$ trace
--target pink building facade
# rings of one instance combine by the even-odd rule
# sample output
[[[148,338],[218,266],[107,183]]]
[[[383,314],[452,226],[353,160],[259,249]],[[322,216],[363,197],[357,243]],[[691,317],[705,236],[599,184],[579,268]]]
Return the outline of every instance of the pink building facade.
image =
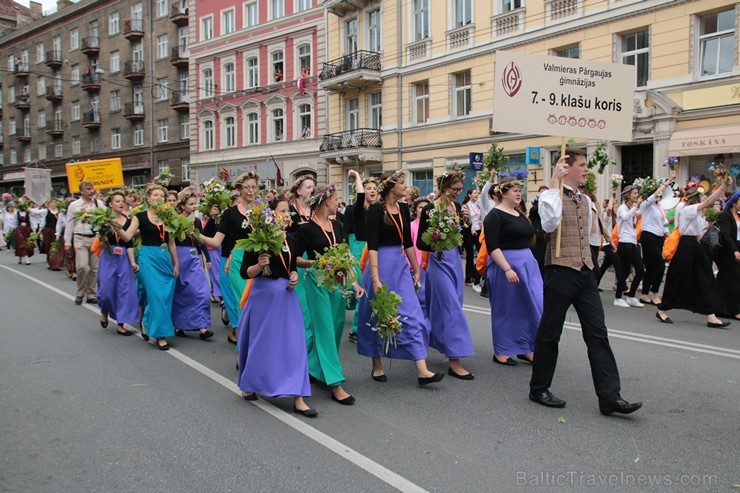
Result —
[[[280,177],[286,186],[297,176],[309,171],[323,180],[326,176],[326,163],[319,155],[324,120],[325,96],[318,94],[318,74],[325,58],[325,15],[319,0],[198,0],[190,2],[190,24],[191,32],[190,63],[191,97],[196,103],[190,105],[191,137],[191,167],[197,181],[201,183],[216,175],[221,168],[227,168],[233,177],[249,169],[257,169],[266,186],[280,188]]]

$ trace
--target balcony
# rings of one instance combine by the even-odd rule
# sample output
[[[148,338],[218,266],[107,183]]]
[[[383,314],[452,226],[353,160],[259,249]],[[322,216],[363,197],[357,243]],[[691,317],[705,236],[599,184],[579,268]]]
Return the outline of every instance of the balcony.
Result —
[[[140,81],[144,79],[145,75],[144,63],[143,60],[132,60],[134,61],[129,61],[124,64],[124,69],[123,74],[126,79],[134,81]]]
[[[144,23],[143,19],[126,19],[124,22],[124,37],[130,41],[135,42],[141,40],[144,36]]]
[[[100,128],[101,122],[100,113],[96,111],[89,111],[82,114],[82,127],[90,129],[95,130]]]
[[[188,51],[187,47],[173,47],[171,50],[171,55],[170,60],[171,64],[177,67],[187,67],[189,62],[188,57]]]
[[[53,121],[47,122],[46,131],[47,134],[55,137],[64,135],[64,123],[62,119],[58,119]]]
[[[61,67],[63,62],[63,56],[61,51],[50,51],[46,52],[45,63],[47,67],[55,69]]]
[[[26,129],[21,129],[19,133],[17,133],[15,137],[16,141],[24,143],[30,143],[31,141],[31,135],[30,128],[24,128]]]
[[[47,100],[56,103],[63,101],[63,94],[62,87],[47,87],[46,90],[46,96],[45,96]]]
[[[96,93],[100,91],[101,87],[101,79],[99,74],[91,74],[83,76],[81,88],[89,93]]]
[[[321,157],[330,163],[335,163],[339,164],[343,163],[374,162],[382,162],[382,156],[381,152],[382,142],[380,130],[363,128],[331,134],[324,135],[320,150]]]
[[[143,103],[125,103],[124,108],[124,117],[131,121],[143,121],[145,118],[145,111]]]
[[[184,26],[188,24],[188,7],[181,2],[176,2],[172,5],[170,15],[170,20],[178,26]]]
[[[582,15],[582,0],[545,0],[545,19],[547,24],[560,22],[576,16]]]
[[[90,36],[82,39],[81,48],[81,52],[86,55],[93,57],[97,56],[100,52],[99,39],[97,36]]]
[[[423,39],[407,44],[406,48],[407,56],[407,63],[409,63],[425,59],[431,55],[432,49],[432,42],[431,38],[423,38]]]
[[[475,24],[468,24],[466,25],[460,26],[446,32],[447,48],[449,50],[455,50],[472,46],[475,32]]]
[[[328,0],[323,3],[324,5],[329,12],[341,18],[351,13],[362,9],[368,6],[371,2],[371,0]]]
[[[172,94],[170,101],[170,105],[173,110],[180,111],[189,111],[189,94],[175,91]]]
[[[500,37],[520,32],[522,28],[526,10],[525,8],[520,8],[512,11],[496,15],[491,18],[492,28],[492,32],[495,37]]]
[[[380,53],[364,51],[359,51],[325,63],[319,77],[319,87],[328,91],[343,91],[348,89],[363,88],[371,86],[378,86],[382,84],[380,76],[381,66]]]
[[[24,95],[25,96],[19,96],[15,103],[14,104],[15,108],[22,111],[26,111],[30,110],[30,99],[28,96]]]
[[[27,79],[28,78],[30,74],[30,70],[28,64],[21,63],[15,65],[14,72],[13,72],[15,77],[23,79]]]

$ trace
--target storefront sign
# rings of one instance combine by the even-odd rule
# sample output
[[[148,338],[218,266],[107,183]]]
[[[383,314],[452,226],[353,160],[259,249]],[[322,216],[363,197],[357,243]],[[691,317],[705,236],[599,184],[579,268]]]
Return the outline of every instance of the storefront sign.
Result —
[[[526,147],[526,165],[540,165],[540,147]]]
[[[473,171],[483,171],[483,153],[478,153],[472,152],[469,154],[470,170]]]
[[[630,65],[602,63],[577,59],[532,55],[515,52],[498,51],[496,57],[493,120],[493,130],[520,133],[609,140],[632,141],[635,76],[635,67]]]
[[[101,190],[124,186],[122,167],[122,163],[120,158],[110,158],[112,159],[94,160],[70,163],[66,164],[67,178],[71,193],[79,193],[79,184],[84,181],[89,181],[93,183],[96,189]]]
[[[703,108],[733,105],[740,105],[740,84],[737,83],[700,89],[691,90],[683,92],[683,110],[689,110]]]

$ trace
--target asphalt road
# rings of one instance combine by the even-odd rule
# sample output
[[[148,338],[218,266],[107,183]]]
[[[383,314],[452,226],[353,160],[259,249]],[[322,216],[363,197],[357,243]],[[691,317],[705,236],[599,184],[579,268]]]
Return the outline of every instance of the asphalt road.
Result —
[[[10,253],[0,252],[0,492],[147,492],[450,491],[463,492],[548,489],[555,491],[733,491],[740,482],[740,322],[724,330],[706,328],[704,316],[672,311],[673,326],[658,323],[652,309],[614,308],[608,278],[602,284],[607,320],[622,379],[622,393],[625,399],[645,402],[642,411],[627,417],[600,416],[584,346],[573,313],[564,330],[553,392],[568,402],[566,409],[546,409],[527,400],[530,366],[505,367],[493,364],[488,303],[466,287],[466,311],[478,355],[463,362],[477,377],[471,382],[447,378],[437,386],[418,388],[412,362],[386,362],[387,384],[370,380],[370,361],[357,355],[355,345],[344,342],[341,351],[348,389],[358,400],[351,408],[331,402],[327,388],[314,383],[309,403],[320,410],[320,417],[311,421],[291,413],[290,399],[261,399],[254,404],[241,400],[235,385],[234,346],[228,344],[214,304],[214,339],[205,343],[196,337],[170,339],[173,350],[164,353],[137,337],[117,337],[113,322],[106,331],[99,327],[96,307],[73,305],[74,284],[61,273],[48,271],[38,255],[31,266],[20,266]],[[428,363],[434,371],[446,370],[444,358],[431,349]]]

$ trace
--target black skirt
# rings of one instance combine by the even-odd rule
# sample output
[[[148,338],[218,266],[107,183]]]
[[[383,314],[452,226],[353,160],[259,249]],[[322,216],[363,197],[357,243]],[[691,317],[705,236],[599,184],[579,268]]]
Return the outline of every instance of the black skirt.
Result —
[[[661,304],[657,307],[661,310],[684,309],[697,313],[707,315],[715,313],[718,307],[718,292],[717,283],[713,273],[710,259],[695,236],[682,236],[673,258],[669,264]]]
[[[723,248],[714,258],[718,268],[717,282],[719,294],[719,305],[717,313],[727,317],[735,317],[740,311],[740,263],[735,258],[733,252]],[[738,245],[740,248],[740,241]]]

